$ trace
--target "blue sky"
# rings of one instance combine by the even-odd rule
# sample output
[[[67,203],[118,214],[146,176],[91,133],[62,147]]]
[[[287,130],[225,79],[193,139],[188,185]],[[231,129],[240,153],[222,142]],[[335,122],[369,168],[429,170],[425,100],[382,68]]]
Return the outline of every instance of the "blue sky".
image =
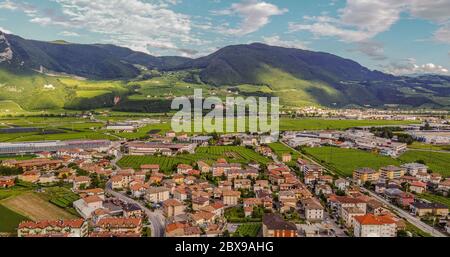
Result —
[[[421,73],[438,73],[450,75],[450,0],[309,0],[90,0],[0,0],[0,30],[30,39],[43,40],[52,40],[61,39],[76,43],[110,43],[128,47],[155,55],[180,55],[194,57],[206,55],[226,45],[259,42],[281,46],[328,52],[357,61],[366,67],[396,74]]]

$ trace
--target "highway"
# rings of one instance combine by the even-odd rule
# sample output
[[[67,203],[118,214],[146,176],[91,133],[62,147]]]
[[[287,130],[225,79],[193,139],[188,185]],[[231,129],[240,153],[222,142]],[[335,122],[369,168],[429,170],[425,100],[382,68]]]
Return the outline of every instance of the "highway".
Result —
[[[447,236],[425,223],[419,219],[413,216],[407,212],[399,208],[380,196],[373,192],[362,187],[360,187],[362,191],[369,193],[370,195],[390,208],[396,211],[398,215],[406,220],[423,231],[435,237],[447,237]],[[321,167],[325,170],[333,174],[336,174],[325,167],[319,163],[308,157],[304,155],[284,142],[280,140],[282,144],[303,156],[310,161],[315,164]]]
[[[161,212],[160,211],[156,211],[154,212],[149,209],[146,207],[141,203],[127,196],[112,190],[112,186],[110,181],[108,181],[106,185],[106,187],[105,192],[123,201],[128,203],[132,203],[137,205],[144,211],[147,216],[151,226],[152,237],[164,237],[165,225],[165,219]]]

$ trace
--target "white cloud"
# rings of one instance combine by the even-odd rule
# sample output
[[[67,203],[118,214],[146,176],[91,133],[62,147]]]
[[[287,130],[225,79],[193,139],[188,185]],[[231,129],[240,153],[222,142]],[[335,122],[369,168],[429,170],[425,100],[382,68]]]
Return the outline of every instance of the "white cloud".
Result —
[[[13,1],[9,0],[5,0],[5,1],[0,2],[0,9],[4,9],[12,11],[19,10],[20,10],[29,15],[35,14],[37,11],[35,6],[31,4],[24,2]]]
[[[351,42],[366,41],[373,38],[377,35],[388,30],[399,20],[402,13],[408,13],[414,17],[429,20],[442,27],[435,33],[435,38],[442,42],[450,43],[445,25],[450,21],[450,1],[446,0],[422,1],[424,0],[380,0],[376,1],[362,0],[347,0],[344,8],[338,10],[338,18],[328,16],[310,17],[305,17],[304,22],[290,23],[289,28],[290,32],[301,31],[309,31],[317,37],[336,37],[345,42]]]
[[[82,0],[52,0],[60,5],[61,13],[56,14],[52,13],[32,13],[28,14],[31,22],[45,26],[60,26],[67,30],[72,29],[87,30],[87,31],[104,35],[104,42],[129,47],[135,50],[154,54],[156,49],[169,49],[186,53],[184,45],[199,44],[203,42],[193,36],[192,29],[192,23],[189,16],[170,10],[167,5],[179,4],[180,0],[161,0],[150,3],[142,0],[98,0],[94,1]]]
[[[292,41],[288,40],[282,40],[279,36],[275,35],[276,36],[264,37],[263,38],[264,43],[268,44],[268,45],[284,47],[288,48],[307,49],[308,49],[307,44],[307,42],[304,42],[296,40]]]
[[[9,0],[5,0],[7,1],[0,2],[0,9],[15,10],[19,8],[17,4],[18,3],[15,3]]]
[[[435,31],[434,35],[434,39],[439,42],[448,43],[450,43],[450,24],[448,25],[443,26],[436,31]]]
[[[59,33],[59,35],[69,37],[79,37],[80,35],[78,33],[70,31],[63,31]]]
[[[243,2],[237,3],[233,3],[230,8],[224,10],[214,11],[211,13],[218,15],[237,15],[243,19],[237,28],[230,28],[227,26],[223,27],[220,31],[227,34],[240,36],[249,34],[257,31],[266,25],[270,22],[270,17],[278,15],[282,15],[288,11],[287,9],[281,9],[277,6],[270,3],[264,2],[257,0],[244,0]]]
[[[12,34],[12,32],[11,31],[6,29],[2,27],[0,27],[0,32],[2,32],[6,34]]]
[[[435,64],[431,63],[423,64],[417,64],[416,60],[412,58],[411,58],[397,62],[392,62],[388,65],[384,67],[385,71],[392,74],[397,75],[423,74],[434,74],[449,75],[449,69],[440,65]]]
[[[374,41],[361,41],[356,43],[356,48],[352,49],[349,50],[352,51],[357,51],[362,53],[366,55],[372,59],[378,61],[382,61],[387,59],[386,55],[384,53],[384,46],[382,43]]]

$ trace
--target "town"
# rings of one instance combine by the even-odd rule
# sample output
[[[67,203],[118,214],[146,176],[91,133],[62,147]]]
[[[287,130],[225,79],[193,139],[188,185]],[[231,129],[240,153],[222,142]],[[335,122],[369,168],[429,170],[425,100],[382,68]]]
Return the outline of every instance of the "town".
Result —
[[[22,218],[8,235],[23,237],[249,237],[366,237],[427,236],[446,237],[450,234],[449,205],[435,199],[448,199],[450,186],[447,170],[432,169],[422,160],[403,160],[376,168],[362,165],[353,168],[347,173],[333,165],[333,153],[338,154],[340,150],[353,151],[376,158],[388,158],[394,162],[407,151],[412,140],[417,144],[428,144],[432,147],[449,144],[449,125],[426,122],[417,125],[391,126],[364,126],[341,130],[284,131],[281,135],[240,133],[228,134],[203,134],[191,135],[173,132],[151,133],[146,140],[80,140],[0,143],[1,162],[0,193],[7,195],[0,203],[11,211],[21,213]],[[141,122],[108,124],[106,129],[129,134],[142,126],[160,122],[147,119]],[[324,151],[325,160],[312,155],[310,151]],[[335,157],[337,162],[353,162]],[[42,213],[53,212],[49,219]],[[43,198],[46,205],[40,207]],[[54,215],[63,211],[65,215]]]

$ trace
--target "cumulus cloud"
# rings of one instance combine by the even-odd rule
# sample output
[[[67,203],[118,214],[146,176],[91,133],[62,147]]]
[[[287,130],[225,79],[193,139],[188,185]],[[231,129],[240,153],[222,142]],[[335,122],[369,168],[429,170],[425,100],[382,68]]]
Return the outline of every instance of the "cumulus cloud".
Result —
[[[211,13],[218,15],[235,15],[240,16],[242,20],[237,28],[230,28],[227,26],[223,27],[220,31],[227,34],[240,36],[249,34],[257,31],[266,25],[270,22],[270,17],[278,15],[282,15],[288,11],[287,9],[281,9],[277,6],[273,4],[256,0],[244,0],[243,2],[237,3],[233,3],[230,8],[223,10],[214,11]]]
[[[290,48],[304,49],[308,49],[307,44],[309,42],[304,42],[296,40],[291,41],[289,40],[282,40],[279,36],[275,35],[276,36],[263,37],[263,42],[269,45]]]
[[[54,0],[60,7],[60,12],[50,11],[29,13],[30,21],[43,26],[60,26],[67,30],[74,29],[84,29],[90,32],[101,34],[105,36],[105,43],[112,43],[129,47],[135,50],[150,53],[156,48],[172,49],[184,53],[188,52],[183,45],[196,44],[200,44],[201,41],[193,36],[192,29],[192,24],[189,16],[171,10],[168,6],[179,3],[179,0],[161,0],[150,3],[142,0],[98,0],[94,1],[78,0]],[[23,9],[18,7],[12,1],[3,1],[1,6],[6,6],[10,9],[15,8],[14,10]]]
[[[12,34],[12,32],[11,31],[6,29],[2,27],[0,27],[0,32],[2,32],[6,34]]]
[[[366,55],[372,59],[378,61],[382,61],[387,59],[387,57],[384,53],[384,46],[382,43],[374,41],[361,41],[356,43],[356,48],[348,50],[351,51],[356,51],[362,53]]]
[[[18,10],[20,10],[29,15],[33,15],[33,14],[37,13],[37,8],[33,5],[28,3],[15,1],[7,0],[0,2],[0,9],[4,9],[13,11]]]
[[[446,43],[450,43],[450,25],[447,25],[443,26],[436,31],[435,31],[434,35],[434,39],[439,42]]]
[[[59,33],[59,35],[69,37],[79,37],[80,35],[78,33],[70,31],[63,31]]]
[[[450,43],[447,32],[448,30],[445,24],[450,21],[450,1],[446,0],[425,1],[421,0],[380,0],[376,1],[358,0],[347,0],[345,7],[338,10],[338,17],[325,16],[309,17],[304,17],[304,21],[291,23],[289,25],[290,32],[303,31],[308,31],[317,37],[335,37],[346,42],[351,42],[366,41],[383,32],[387,31],[399,20],[402,13],[409,13],[411,16],[429,20],[442,27],[435,33],[435,38],[440,41]]]
[[[449,70],[445,67],[435,64],[431,63],[423,64],[417,64],[416,60],[412,58],[408,58],[410,59],[403,60],[396,62],[392,62],[388,65],[384,67],[385,71],[392,74],[397,75],[401,75],[422,74],[434,74],[449,75]]]

